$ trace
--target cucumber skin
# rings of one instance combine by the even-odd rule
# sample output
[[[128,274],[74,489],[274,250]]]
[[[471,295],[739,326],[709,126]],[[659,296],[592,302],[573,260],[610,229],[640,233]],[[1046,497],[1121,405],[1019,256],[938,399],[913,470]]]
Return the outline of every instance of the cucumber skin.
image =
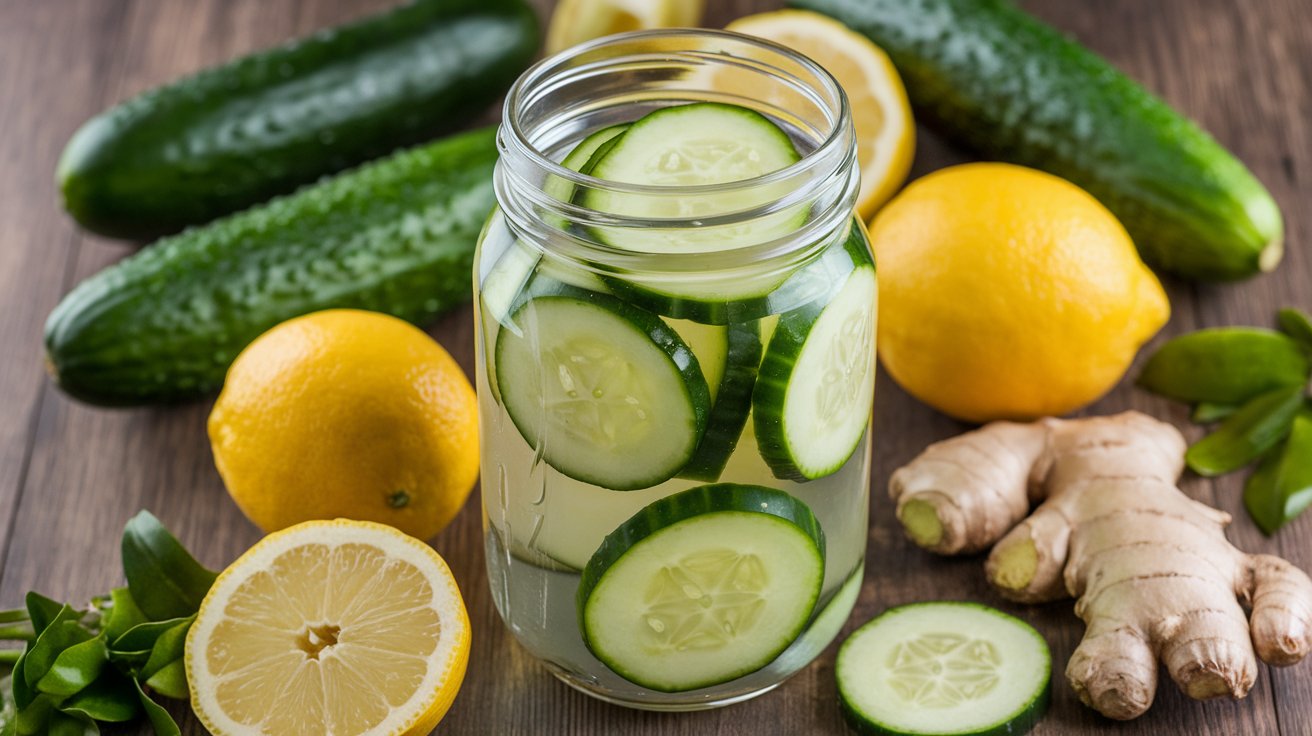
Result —
[[[85,228],[107,236],[143,239],[163,235],[237,211],[372,158],[462,127],[502,94],[531,60],[538,46],[537,18],[522,0],[418,0],[392,10],[213,68],[139,95],[89,120],[70,140],[59,163],[57,177],[67,211]]]
[[[294,194],[161,241],[80,283],[52,312],[44,329],[48,364],[60,389],[86,402],[114,407],[194,399],[221,387],[228,365],[245,346],[272,326],[298,315],[333,307],[370,309],[419,323],[469,299],[473,255],[478,233],[494,203],[492,172],[497,156],[494,128],[485,128],[404,152],[308,187]]]
[[[589,597],[607,570],[632,547],[644,539],[673,524],[705,513],[728,511],[769,514],[794,524],[815,542],[822,565],[826,559],[825,539],[820,523],[805,503],[783,491],[762,486],[727,483],[716,483],[692,488],[660,499],[648,505],[607,535],[582,572],[576,598],[580,632],[590,652],[609,667],[615,669],[604,653],[595,651],[587,637],[586,608]],[[802,631],[812,622],[809,615],[803,622]],[[617,674],[628,679],[626,673],[615,670]],[[812,614],[818,598],[818,590],[816,600],[812,601]]]
[[[718,481],[738,444],[752,407],[752,396],[763,352],[759,320],[748,323],[735,323],[728,325],[726,337],[728,341],[727,364],[701,440],[692,458],[677,477],[708,482]]]
[[[945,732],[957,736],[1020,736],[1029,732],[1040,721],[1050,705],[1051,697],[1051,659],[1049,664],[1045,685],[1036,696],[1009,720],[996,726],[972,731]],[[848,723],[856,732],[865,736],[916,736],[883,725],[867,718],[847,701],[841,681],[838,687],[838,697],[843,714]],[[848,635],[839,649],[838,658],[842,658],[846,644],[864,629],[889,614],[919,607],[949,605],[976,608],[1001,617],[1015,620],[1032,629],[1030,625],[1022,620],[986,605],[977,603],[961,601],[927,601],[918,603],[905,604],[889,608]],[[1048,648],[1045,640],[1034,630],[1035,636]],[[835,673],[841,670],[836,660]]]
[[[1036,167],[1068,179],[1093,194],[1122,221],[1148,264],[1196,280],[1236,280],[1272,269],[1279,261],[1284,234],[1280,208],[1251,172],[1203,130],[1089,50],[1003,0],[789,0],[792,5],[830,15],[869,37],[889,54],[902,77],[919,118],[988,157]]]
[[[846,280],[835,283],[835,290],[821,299],[814,300],[781,316],[769,343],[765,348],[752,398],[754,428],[760,454],[777,479],[803,483],[818,479],[806,475],[795,463],[787,442],[782,416],[789,382],[796,362],[815,323]],[[855,220],[841,249],[850,267],[848,275],[860,268],[874,268],[874,261],[864,227]],[[847,458],[860,444],[860,435]]]

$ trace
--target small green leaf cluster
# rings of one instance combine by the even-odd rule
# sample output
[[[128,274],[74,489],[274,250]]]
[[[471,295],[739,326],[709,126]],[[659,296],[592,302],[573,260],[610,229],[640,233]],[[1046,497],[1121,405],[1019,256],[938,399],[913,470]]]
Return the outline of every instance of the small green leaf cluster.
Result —
[[[152,514],[143,511],[127,523],[120,543],[127,586],[117,588],[81,609],[29,592],[25,608],[0,613],[0,638],[25,641],[24,649],[0,652],[0,658],[13,663],[11,674],[1,684],[0,736],[43,734],[77,736],[99,733],[99,723],[123,723],[145,716],[159,736],[176,736],[181,732],[171,716],[150,695],[179,699],[189,697],[183,654],[186,637],[196,613],[217,574],[201,566]]]
[[[1263,532],[1270,535],[1312,505],[1312,401],[1308,398],[1309,375],[1312,371],[1312,318],[1299,309],[1283,309],[1278,316],[1279,331],[1245,327],[1213,328],[1190,333],[1169,341],[1149,358],[1137,383],[1154,393],[1194,404],[1193,421],[1200,423],[1222,422],[1219,427],[1188,449],[1186,461],[1191,470],[1208,477],[1232,472],[1257,461],[1258,467],[1245,483],[1244,500],[1248,512]]]

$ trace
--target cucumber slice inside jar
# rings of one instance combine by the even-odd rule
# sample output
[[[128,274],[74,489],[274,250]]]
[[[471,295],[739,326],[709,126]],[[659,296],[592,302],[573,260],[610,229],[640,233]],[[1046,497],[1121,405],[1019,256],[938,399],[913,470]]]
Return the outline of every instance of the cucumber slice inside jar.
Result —
[[[587,171],[586,166],[601,147],[627,130],[629,124],[618,124],[595,131],[579,142],[561,162],[562,167],[581,172]],[[550,176],[544,186],[544,192],[560,202],[568,202],[574,197],[575,184],[560,177]]]
[[[929,602],[891,608],[851,634],[840,648],[836,665],[838,689],[845,716],[860,733],[881,735],[924,734],[960,735],[1023,734],[1034,725],[1046,709],[1050,695],[1051,656],[1046,643],[1034,628],[1021,620],[986,606],[961,602]]]
[[[874,266],[867,258],[857,264],[828,303],[815,302],[781,316],[765,353],[753,397],[754,427],[760,453],[776,477],[800,482],[824,477],[840,469],[856,449],[867,426],[873,403],[876,278]]]
[[[495,351],[496,379],[504,408],[523,437],[551,467],[566,476],[614,490],[634,490],[654,486],[674,476],[690,460],[700,441],[710,409],[709,391],[695,356],[674,330],[658,317],[614,297],[556,283],[527,298],[510,316],[518,330],[503,329],[498,333]]]
[[[582,573],[578,597],[582,636],[589,650],[612,670],[634,683],[659,692],[681,692],[711,686],[741,677],[768,665],[803,632],[819,597],[824,577],[824,540],[819,524],[806,505],[783,491],[758,486],[713,483],[662,498],[641,510],[607,537]]]
[[[787,133],[765,116],[746,108],[720,103],[694,103],[658,109],[635,121],[623,135],[607,142],[587,165],[590,174],[607,181],[654,186],[683,187],[721,184],[752,179],[785,168],[801,158]],[[615,288],[662,315],[717,324],[754,319],[768,314],[768,298],[789,274],[774,274],[732,279],[689,273],[673,275],[617,274]],[[593,228],[595,237],[613,247],[648,253],[692,253],[727,250],[788,235],[807,220],[809,208],[800,204],[747,222],[698,228]],[[713,217],[760,206],[788,194],[792,185],[783,182],[693,196],[662,196],[593,188],[579,195],[582,205],[600,212],[650,219]]]
[[[762,356],[761,328],[759,320],[720,327],[687,322],[679,323],[696,327],[676,327],[681,334],[714,333],[719,337],[702,351],[696,341],[688,341],[698,356],[711,390],[713,403],[702,440],[689,464],[679,472],[679,477],[712,482],[718,480],[738,444],[752,407],[752,394]]]

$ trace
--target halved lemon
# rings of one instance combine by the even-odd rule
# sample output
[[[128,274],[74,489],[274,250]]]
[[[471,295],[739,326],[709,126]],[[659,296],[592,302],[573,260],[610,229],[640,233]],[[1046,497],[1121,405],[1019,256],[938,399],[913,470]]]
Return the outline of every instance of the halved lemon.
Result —
[[[696,26],[700,23],[704,8],[704,0],[562,0],[553,12],[547,32],[546,52],[552,54],[588,40],[620,32],[649,29]]]
[[[446,563],[432,548],[390,527],[368,522],[338,520],[306,522],[264,538],[221,574],[206,597],[188,636],[185,661],[193,708],[207,729],[218,736],[274,735],[291,736],[428,734],[448,710],[463,680],[470,648],[470,626],[461,595]]]
[[[904,183],[914,158],[915,127],[904,85],[887,55],[869,40],[829,17],[803,10],[782,10],[746,16],[731,23],[725,29],[770,40],[806,55],[828,70],[846,91],[852,109],[862,181],[856,206],[862,220],[868,220]]]

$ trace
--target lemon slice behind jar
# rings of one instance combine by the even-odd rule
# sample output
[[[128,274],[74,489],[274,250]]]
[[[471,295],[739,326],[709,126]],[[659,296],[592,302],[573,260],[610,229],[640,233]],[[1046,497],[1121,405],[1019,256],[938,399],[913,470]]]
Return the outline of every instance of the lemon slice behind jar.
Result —
[[[743,17],[729,24],[725,29],[769,40],[799,52],[817,62],[833,75],[846,92],[852,109],[862,181],[856,207],[862,219],[867,220],[902,186],[909,172],[915,150],[915,128],[905,88],[889,57],[867,38],[826,16],[804,10],[782,10]]]
[[[461,596],[447,564],[430,547],[392,528],[368,522],[339,520],[307,522],[269,536],[244,554],[218,578],[203,602],[186,643],[186,668],[195,712],[208,730],[218,736],[269,734],[288,736],[428,734],[450,707],[463,679],[469,653],[470,627]]]
[[[586,41],[615,33],[648,29],[697,26],[700,22],[704,8],[704,0],[562,0],[553,12],[547,32],[546,52],[552,54]]]

